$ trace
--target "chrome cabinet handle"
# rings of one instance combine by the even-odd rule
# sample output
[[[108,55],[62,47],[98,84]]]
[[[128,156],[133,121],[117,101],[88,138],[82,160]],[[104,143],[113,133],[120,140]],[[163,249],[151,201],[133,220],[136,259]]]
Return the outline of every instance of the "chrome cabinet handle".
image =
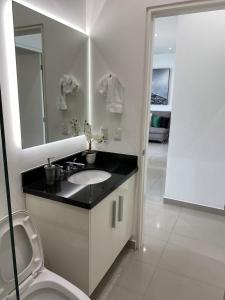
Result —
[[[112,228],[116,228],[116,210],[117,202],[115,201],[113,201],[112,206]]]
[[[123,196],[119,196],[119,205],[118,216],[118,220],[120,223],[123,219],[123,211],[124,197]]]

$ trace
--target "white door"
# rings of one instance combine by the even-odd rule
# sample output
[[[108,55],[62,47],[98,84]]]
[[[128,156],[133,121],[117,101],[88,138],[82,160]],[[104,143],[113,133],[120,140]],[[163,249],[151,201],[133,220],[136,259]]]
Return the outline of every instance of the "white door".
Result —
[[[16,48],[17,66],[18,90],[19,94],[20,118],[22,137],[22,147],[24,148],[36,146],[45,143],[44,117],[43,100],[42,75],[41,77],[41,54],[36,52],[30,51],[23,49]]]

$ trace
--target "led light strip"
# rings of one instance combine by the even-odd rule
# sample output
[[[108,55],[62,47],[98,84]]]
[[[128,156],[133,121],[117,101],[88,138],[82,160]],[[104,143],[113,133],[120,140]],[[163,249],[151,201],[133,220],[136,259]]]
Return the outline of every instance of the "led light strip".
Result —
[[[26,0],[14,0],[14,1],[27,7],[37,12],[55,20],[61,23],[78,31],[86,35],[88,35],[88,33],[81,28],[69,22],[64,19],[54,15],[45,10],[41,9],[33,4]]]
[[[3,11],[3,34],[4,38],[3,49],[5,60],[2,65],[4,72],[5,90],[6,92],[4,96],[7,103],[6,110],[8,106],[10,110],[10,116],[6,117],[11,119],[10,125],[12,129],[12,133],[14,142],[17,148],[21,149],[21,133],[19,108],[18,93],[17,81],[16,64],[15,50],[13,25],[12,8],[12,3],[9,1],[7,1],[4,6]]]
[[[92,126],[92,67],[91,50],[91,38],[89,35],[88,42],[88,121]]]

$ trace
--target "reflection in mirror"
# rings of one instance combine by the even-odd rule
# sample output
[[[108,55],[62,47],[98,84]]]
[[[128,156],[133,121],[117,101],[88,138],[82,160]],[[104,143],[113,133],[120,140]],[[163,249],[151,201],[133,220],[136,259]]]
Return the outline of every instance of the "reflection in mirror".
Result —
[[[20,104],[20,117],[23,148],[42,144],[46,142],[45,117],[43,86],[43,63],[42,30],[42,26],[32,26],[26,28],[21,27],[15,28],[15,40],[16,54],[17,68],[18,88]]]
[[[88,66],[87,55],[88,39],[86,35],[15,2],[14,1],[13,6],[14,27],[17,71],[20,114],[22,147],[26,148],[48,143],[83,134],[82,130],[84,122],[87,118],[88,114],[88,99],[87,72]]]

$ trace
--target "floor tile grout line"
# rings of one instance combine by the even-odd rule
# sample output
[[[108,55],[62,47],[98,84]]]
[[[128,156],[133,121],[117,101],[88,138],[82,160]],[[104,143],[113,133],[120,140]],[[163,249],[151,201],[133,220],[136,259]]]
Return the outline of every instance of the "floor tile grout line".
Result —
[[[150,283],[152,280],[154,276],[155,272],[155,267],[152,263],[148,262],[144,262],[139,260],[135,260],[134,258],[134,261],[138,262],[144,265],[146,265],[146,264],[151,266],[154,270],[148,283],[147,282],[147,286],[145,290],[144,291],[144,292],[140,293],[142,292],[134,291],[134,290],[127,287],[125,287],[121,285],[118,283],[116,284],[117,286],[126,290],[130,292],[132,292],[138,294],[142,297],[144,297],[145,293],[146,289],[147,291],[147,287],[151,284]],[[129,259],[132,260],[132,259],[133,258]]]
[[[164,249],[163,249],[158,261],[156,265],[155,264],[155,268],[152,276],[146,288],[144,293],[143,294],[143,299],[145,299],[148,288],[150,287],[157,272],[160,268],[159,267],[161,259],[166,249],[168,242],[167,240],[165,243]]]
[[[163,256],[165,252],[167,247],[170,240],[170,238],[174,229],[180,215],[180,211],[176,219],[175,223],[172,228],[171,232],[169,233],[169,237],[167,241],[165,241],[165,245],[162,251],[162,252],[159,257],[157,264],[155,265],[155,269],[151,278],[148,284],[144,293],[143,294],[143,300],[146,296],[146,294],[148,289],[151,285],[155,276],[157,271],[160,269],[159,266]],[[155,185],[157,183],[163,179],[165,180],[165,178],[164,174],[160,176],[159,180],[155,181],[154,180],[154,185],[151,185],[151,187]],[[166,170],[166,168],[163,168],[163,172],[167,171]],[[160,188],[160,194],[163,194],[163,193]],[[161,195],[160,196],[161,199]]]
[[[190,280],[192,280],[202,284],[208,285],[215,288],[220,289],[225,291],[224,288],[225,287],[219,286],[211,282],[207,281],[206,280],[197,278],[198,277],[193,277],[185,273],[175,270],[170,269],[170,268],[159,266],[158,269],[158,270],[162,270],[173,273],[179,276],[182,276]]]
[[[146,297],[146,294],[148,289],[151,285],[156,274],[156,273],[160,268],[159,269],[160,262],[166,250],[167,246],[169,242],[169,240],[167,241],[165,241],[165,245],[162,251],[162,253],[161,253],[157,263],[155,266],[155,268],[152,276],[143,294],[143,299],[147,298]]]
[[[194,237],[191,235],[186,233],[174,232],[175,226],[177,225],[175,224],[174,228],[172,233],[173,233],[179,237],[189,239],[193,241],[200,242],[206,244],[211,244],[213,242],[213,245],[225,250],[225,245],[222,245],[217,242],[218,241],[210,241],[206,239],[199,237]],[[181,218],[182,218],[182,217],[181,213],[178,217],[178,219]],[[172,241],[171,241],[171,243],[176,243]],[[179,221],[177,219],[176,223]],[[178,244],[177,242],[176,244]]]
[[[148,289],[151,285],[158,269],[158,267],[156,266],[151,277],[151,278],[146,286],[146,288],[143,293],[143,300],[146,296],[146,294]]]
[[[224,287],[219,286],[205,280],[190,276],[190,275],[180,272],[176,270],[172,270],[168,268],[164,267],[162,267],[158,266],[158,270],[165,271],[172,273],[173,273],[178,276],[182,276],[188,279],[196,282],[200,284],[204,284],[212,287],[215,288],[219,289],[224,290],[224,294],[225,292],[225,291]],[[225,298],[223,299],[225,300]]]
[[[158,271],[160,263],[161,260],[163,255],[166,250],[169,240],[169,239],[163,242],[165,242],[165,245],[163,249],[155,266],[154,271],[150,280],[149,281],[147,286],[143,294],[143,299],[145,299],[148,288],[150,287],[152,283],[157,271]],[[163,173],[166,171],[166,168],[158,167],[159,168],[150,165],[152,164],[149,164],[148,168],[148,172],[149,170],[151,173],[151,169],[156,169],[161,171],[162,169],[162,173]],[[154,184],[151,185],[151,188],[155,186],[154,185],[158,184],[162,179],[166,179],[165,178],[164,174],[162,174],[159,178],[158,180],[154,180]],[[162,192],[161,190],[161,186],[159,191]],[[163,193],[159,193],[161,194]],[[160,196],[161,199],[161,195]]]
[[[197,277],[193,277],[185,273],[174,270],[172,270],[169,268],[164,267],[160,267],[160,262],[157,266],[157,269],[165,270],[169,272],[175,273],[175,274],[183,276],[187,278],[198,282],[201,283],[207,284],[213,287],[217,288],[224,289],[224,288],[213,283]],[[163,255],[162,253],[160,261],[161,260],[164,253],[165,253],[166,249],[168,246],[168,244],[173,244],[177,245],[177,244],[173,242],[169,239],[166,244],[165,249],[163,251]],[[184,246],[178,245],[181,247],[185,248]],[[222,300],[225,300],[225,295],[224,293],[224,299]],[[195,251],[189,250],[190,251],[194,252]],[[225,293],[225,290],[224,291]]]
[[[199,252],[196,251],[190,248],[188,248],[184,245],[182,245],[178,242],[170,241],[168,241],[169,244],[173,246],[178,246],[180,248],[184,249],[189,252],[199,255],[203,257],[210,258],[212,260],[221,264],[224,264],[225,266],[225,262],[221,260],[214,257],[212,257],[206,254]]]
[[[172,233],[173,233],[176,226],[181,215],[180,211],[179,214],[177,216],[176,220],[173,225],[172,228],[169,239],[171,238]]]

